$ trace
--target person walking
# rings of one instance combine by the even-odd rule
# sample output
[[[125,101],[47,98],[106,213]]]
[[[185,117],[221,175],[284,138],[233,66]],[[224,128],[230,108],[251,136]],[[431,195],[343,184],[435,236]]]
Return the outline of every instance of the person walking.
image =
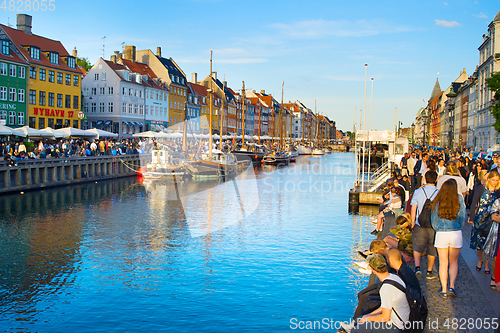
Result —
[[[439,274],[442,290],[439,294],[445,298],[449,296],[456,297],[455,284],[458,273],[458,258],[463,244],[462,233],[461,229],[466,219],[466,213],[464,200],[462,196],[457,193],[457,184],[455,179],[450,179],[443,183],[439,192],[436,196],[431,205],[432,208],[431,221],[432,226],[436,233],[434,244],[437,250],[439,258]],[[448,277],[450,282],[448,289]]]
[[[427,200],[433,200],[438,192],[438,190],[435,185],[437,178],[437,173],[430,169],[425,175],[426,185],[423,187],[416,190],[415,191],[411,201],[411,219],[413,232],[412,235],[412,240],[415,264],[415,272],[418,279],[421,275],[420,265],[422,253],[427,250],[428,267],[426,277],[428,279],[433,279],[437,278],[437,274],[433,270],[435,259],[437,252],[434,243],[435,231],[430,227],[422,227],[420,224],[420,218]]]
[[[470,248],[477,250],[478,262],[476,268],[477,272],[481,271],[483,263],[483,252],[486,239],[491,227],[491,221],[490,210],[493,203],[497,198],[500,198],[500,176],[498,172],[492,170],[486,177],[486,184],[483,186],[478,186],[474,192],[474,196],[469,213],[469,223],[473,224],[471,235]],[[489,263],[489,259],[485,257],[485,273],[490,275]]]

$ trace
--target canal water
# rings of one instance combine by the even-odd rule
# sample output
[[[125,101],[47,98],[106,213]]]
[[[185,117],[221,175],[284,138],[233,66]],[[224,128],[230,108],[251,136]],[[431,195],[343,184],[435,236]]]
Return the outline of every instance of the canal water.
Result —
[[[221,332],[232,331],[287,332],[308,325],[308,321],[321,321],[323,329],[334,331],[333,322],[350,320],[355,309],[357,292],[366,286],[369,277],[360,273],[353,262],[361,260],[356,250],[366,249],[372,239],[370,218],[348,213],[348,192],[354,180],[354,154],[337,153],[320,157],[302,156],[295,163],[285,167],[267,166],[249,169],[238,178],[227,182],[207,181],[200,182],[146,183],[137,178],[121,179],[0,197],[0,331],[13,332],[121,332]]]

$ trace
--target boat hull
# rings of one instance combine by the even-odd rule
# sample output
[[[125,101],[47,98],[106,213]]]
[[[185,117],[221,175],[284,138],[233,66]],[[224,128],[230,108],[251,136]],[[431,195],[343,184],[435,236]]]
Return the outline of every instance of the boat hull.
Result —
[[[240,151],[235,151],[233,152],[236,157],[237,161],[243,161],[250,160],[255,164],[261,164],[265,154],[264,152],[241,151]]]
[[[267,156],[263,158],[263,163],[267,165],[288,165],[290,162],[290,156],[284,157]]]
[[[312,152],[313,151],[309,148],[304,146],[299,145],[298,148],[298,154],[301,155],[310,155]]]

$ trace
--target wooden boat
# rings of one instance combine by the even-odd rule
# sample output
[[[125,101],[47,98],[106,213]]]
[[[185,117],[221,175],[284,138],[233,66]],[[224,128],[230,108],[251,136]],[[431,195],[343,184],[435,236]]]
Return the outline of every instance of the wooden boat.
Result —
[[[237,161],[241,161],[250,160],[255,164],[261,164],[263,158],[267,155],[267,151],[265,145],[258,145],[254,143],[247,143],[245,147],[237,147],[232,153],[236,156]]]
[[[271,154],[267,155],[263,158],[263,163],[269,165],[287,165],[290,163],[290,159],[291,159],[289,155],[283,152],[276,152]]]
[[[225,153],[217,149],[213,149],[211,157],[208,153],[203,153],[199,159],[185,164],[187,170],[193,178],[208,178],[206,177],[215,178],[228,177],[235,176],[237,172],[237,163],[235,155],[230,153]]]
[[[165,148],[160,148],[152,151],[152,158],[151,162],[147,164],[145,168],[141,168],[138,173],[142,175],[146,180],[163,179],[172,179],[176,177],[183,177],[186,173],[183,165],[173,165],[171,157],[169,151]]]
[[[311,155],[312,151],[311,148],[308,147],[303,145],[298,145],[298,154],[301,155]]]

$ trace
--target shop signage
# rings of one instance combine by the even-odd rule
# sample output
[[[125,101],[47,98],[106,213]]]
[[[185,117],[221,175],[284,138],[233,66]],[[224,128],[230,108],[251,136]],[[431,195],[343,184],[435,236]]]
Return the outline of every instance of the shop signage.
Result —
[[[34,115],[44,116],[55,117],[65,117],[65,110],[50,109],[38,108],[34,107]],[[67,115],[69,119],[74,117],[74,111],[67,111]]]

